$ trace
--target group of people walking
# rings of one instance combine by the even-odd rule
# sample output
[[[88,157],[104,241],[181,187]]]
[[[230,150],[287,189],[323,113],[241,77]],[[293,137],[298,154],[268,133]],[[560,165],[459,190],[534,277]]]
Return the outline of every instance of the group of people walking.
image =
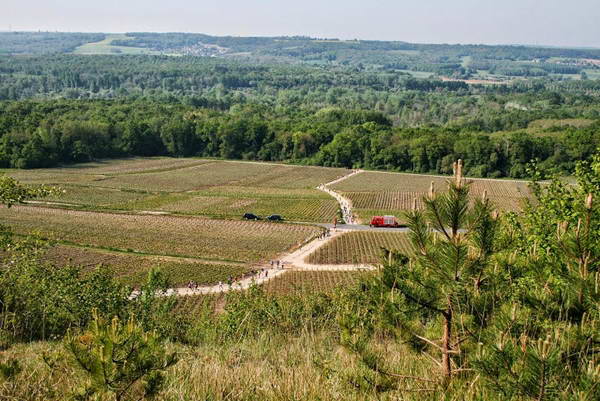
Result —
[[[277,268],[278,269],[284,269],[284,262],[279,260],[271,260],[270,263],[271,269]],[[264,269],[263,269],[260,271],[264,270],[265,272],[265,276],[266,278],[268,274],[268,270]]]
[[[199,288],[199,284],[197,282],[193,281],[189,281],[187,285],[188,289],[193,290],[197,290]]]
[[[319,235],[319,240],[323,240],[331,236],[331,230],[329,229],[327,229]]]

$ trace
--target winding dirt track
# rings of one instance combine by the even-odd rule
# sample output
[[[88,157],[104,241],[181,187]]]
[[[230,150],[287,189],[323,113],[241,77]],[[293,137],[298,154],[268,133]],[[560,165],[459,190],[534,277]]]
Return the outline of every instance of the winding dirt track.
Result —
[[[295,251],[281,255],[279,259],[284,267],[274,267],[269,264],[258,265],[254,267],[259,273],[230,284],[220,284],[195,288],[182,287],[169,289],[161,295],[168,296],[172,295],[181,296],[223,293],[233,291],[239,291],[247,289],[254,285],[260,285],[291,270],[320,271],[355,271],[374,270],[375,266],[367,265],[334,265],[322,264],[316,265],[307,263],[305,259],[314,251],[345,232],[354,231],[353,225],[358,226],[353,215],[351,202],[338,193],[328,187],[363,172],[363,170],[355,170],[349,174],[328,183],[320,185],[316,188],[327,193],[339,202],[346,224],[343,229],[331,229],[326,236],[312,240]],[[132,297],[138,296],[138,292],[133,292]]]

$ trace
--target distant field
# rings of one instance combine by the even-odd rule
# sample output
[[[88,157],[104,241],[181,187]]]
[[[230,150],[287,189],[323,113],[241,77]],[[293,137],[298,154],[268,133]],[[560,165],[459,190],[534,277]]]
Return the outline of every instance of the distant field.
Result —
[[[314,167],[293,166],[259,163],[216,161],[210,161],[199,165],[173,170],[154,172],[143,172],[131,174],[110,176],[103,180],[94,182],[93,184],[106,187],[153,191],[193,191],[223,185],[236,186],[297,189],[298,188],[313,188],[322,183],[333,180],[345,174],[345,170]]]
[[[158,268],[168,275],[171,285],[178,287],[185,286],[190,280],[202,285],[216,284],[220,282],[227,282],[228,277],[240,277],[249,272],[250,268],[246,265],[205,263],[182,259],[154,257],[150,257],[121,253],[109,252],[100,250],[59,245],[49,249],[44,258],[48,262],[58,266],[73,265],[82,267],[84,271],[91,271],[101,265],[110,269],[116,278],[124,284],[134,287],[139,286],[145,282],[151,269]]]
[[[347,170],[341,169],[261,163],[169,158],[134,158],[81,164],[62,168],[31,170],[5,170],[6,173],[26,183],[37,184],[43,183],[60,185],[64,190],[63,194],[48,199],[48,201],[78,205],[85,209],[132,210],[152,210],[224,218],[240,218],[246,211],[261,215],[279,214],[288,220],[314,222],[329,222],[336,216],[338,205],[334,199],[314,188],[320,184],[331,181],[346,174]]]
[[[341,192],[352,201],[355,212],[363,222],[367,222],[374,214],[390,214],[400,217],[404,211],[411,209],[415,199],[418,208],[422,206],[421,198],[428,193],[432,181],[437,192],[441,193],[447,189],[447,181],[450,177],[431,176],[396,173],[366,172],[354,176],[333,186],[335,190]],[[530,192],[527,182],[522,181],[471,179],[471,193],[473,197],[481,197],[484,191],[487,191],[488,198],[501,210],[519,210],[525,197],[530,197]]]
[[[0,217],[5,224],[9,224],[15,232],[24,234],[34,232],[42,237],[91,247],[111,249],[155,255],[165,255],[196,258],[200,259],[242,262],[255,262],[268,260],[285,251],[298,245],[320,231],[315,227],[300,225],[277,224],[262,222],[212,220],[207,218],[114,214],[31,207],[14,207],[10,209],[0,207]]]
[[[160,54],[160,52],[156,52],[145,48],[141,48],[125,46],[120,46],[112,45],[113,41],[118,40],[130,40],[133,39],[124,34],[108,34],[104,40],[97,42],[87,43],[76,48],[73,52],[74,54],[87,55],[125,54],[132,54],[136,55],[143,54],[147,55]]]
[[[355,231],[342,234],[316,250],[306,258],[306,262],[313,264],[375,264],[380,262],[383,254],[382,248],[408,253],[411,248],[408,237],[406,233],[390,232]]]

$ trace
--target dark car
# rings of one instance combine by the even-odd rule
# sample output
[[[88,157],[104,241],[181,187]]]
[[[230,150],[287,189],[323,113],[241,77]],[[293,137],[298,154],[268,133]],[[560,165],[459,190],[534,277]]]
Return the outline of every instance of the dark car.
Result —
[[[267,217],[268,220],[273,221],[283,221],[283,217],[281,215],[277,215],[275,214]]]
[[[251,220],[261,220],[261,217],[256,215],[252,213],[245,213],[243,216],[244,219]]]

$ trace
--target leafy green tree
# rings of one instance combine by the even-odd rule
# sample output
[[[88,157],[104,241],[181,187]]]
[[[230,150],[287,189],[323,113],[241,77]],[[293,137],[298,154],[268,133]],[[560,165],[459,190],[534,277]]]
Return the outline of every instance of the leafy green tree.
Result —
[[[0,203],[8,207],[33,199],[47,196],[51,194],[59,191],[59,189],[44,186],[40,187],[32,187],[23,185],[13,178],[2,174],[0,174]]]

